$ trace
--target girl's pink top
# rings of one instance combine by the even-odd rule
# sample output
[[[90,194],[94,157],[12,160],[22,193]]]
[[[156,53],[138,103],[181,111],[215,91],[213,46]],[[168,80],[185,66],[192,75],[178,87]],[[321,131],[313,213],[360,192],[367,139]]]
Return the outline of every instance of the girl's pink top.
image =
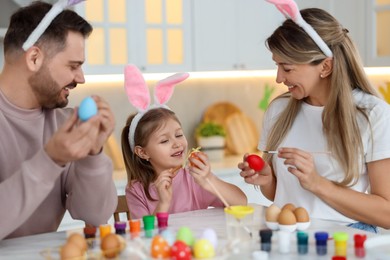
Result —
[[[206,209],[210,206],[215,207],[224,207],[224,205],[218,197],[204,189],[196,183],[192,176],[188,173],[187,169],[180,169],[172,182],[173,188],[173,196],[170,208],[169,207],[168,214],[197,210],[202,209]],[[130,188],[127,184],[126,191],[126,195],[127,203],[129,207],[132,219],[142,218],[145,215],[153,214],[158,202],[159,201],[151,201],[147,199],[142,184],[136,180]],[[152,183],[149,188],[149,191],[152,198],[158,199],[158,195],[156,187]]]

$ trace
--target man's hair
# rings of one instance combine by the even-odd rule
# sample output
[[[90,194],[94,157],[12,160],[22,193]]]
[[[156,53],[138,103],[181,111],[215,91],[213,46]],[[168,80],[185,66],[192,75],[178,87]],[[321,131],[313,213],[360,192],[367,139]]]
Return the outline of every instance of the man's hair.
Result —
[[[11,17],[8,29],[4,39],[4,51],[5,57],[8,53],[15,52],[19,52],[23,51],[22,46],[23,44],[29,36],[38,25],[49,10],[51,9],[52,5],[44,2],[37,1],[16,11]],[[80,32],[85,39],[89,36],[93,29],[91,25],[87,21],[72,10],[66,9],[56,16],[49,26],[34,45],[41,47],[46,47],[46,51],[56,53],[64,49],[65,47],[67,36],[69,31]]]

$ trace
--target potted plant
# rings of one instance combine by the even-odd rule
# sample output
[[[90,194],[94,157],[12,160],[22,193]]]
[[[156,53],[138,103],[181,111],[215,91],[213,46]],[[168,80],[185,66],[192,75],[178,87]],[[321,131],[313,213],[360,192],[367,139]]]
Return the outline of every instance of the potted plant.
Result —
[[[216,161],[222,159],[224,155],[225,141],[226,134],[225,130],[222,125],[216,123],[209,121],[211,122],[202,122],[196,129],[195,134],[198,146],[200,146],[202,151],[206,153],[211,161]]]

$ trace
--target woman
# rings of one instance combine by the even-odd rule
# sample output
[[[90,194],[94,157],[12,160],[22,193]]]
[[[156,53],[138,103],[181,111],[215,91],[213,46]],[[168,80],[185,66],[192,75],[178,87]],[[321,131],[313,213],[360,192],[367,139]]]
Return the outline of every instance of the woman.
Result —
[[[265,41],[277,65],[277,73],[276,82],[288,86],[288,92],[276,98],[270,105],[265,114],[259,150],[278,150],[277,154],[264,154],[263,158],[269,164],[257,173],[248,167],[245,154],[243,161],[237,166],[242,170],[240,174],[248,183],[260,186],[261,192],[278,206],[289,203],[306,208],[312,217],[336,221],[356,228],[377,232],[376,226],[390,229],[390,190],[388,186],[390,182],[390,112],[390,106],[379,98],[364,72],[359,56],[347,30],[333,17],[323,10],[315,8],[301,10],[300,14],[307,25],[302,25],[296,19],[296,15],[290,15],[294,20],[288,19]],[[312,28],[318,37],[314,36],[308,27]]]

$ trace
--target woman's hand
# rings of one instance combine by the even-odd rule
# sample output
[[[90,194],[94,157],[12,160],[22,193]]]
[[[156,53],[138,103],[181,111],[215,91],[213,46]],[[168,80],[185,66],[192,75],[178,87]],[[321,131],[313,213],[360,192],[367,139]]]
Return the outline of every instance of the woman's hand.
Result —
[[[211,167],[209,163],[208,157],[205,153],[201,152],[195,152],[190,155],[189,160],[190,164],[189,165],[189,170],[190,174],[195,178],[196,183],[203,187],[207,184],[206,178],[208,178],[211,174]]]
[[[278,157],[284,159],[284,164],[288,166],[288,171],[297,177],[302,187],[307,190],[313,192],[318,188],[323,177],[318,174],[316,170],[314,160],[312,154],[308,152],[295,148],[280,148],[278,151]]]
[[[256,171],[250,168],[248,162],[247,163],[247,158],[249,154],[245,154],[243,158],[243,161],[238,164],[238,167],[241,171],[239,176],[243,177],[246,183],[256,185],[262,186],[266,185],[271,184],[273,179],[273,175],[270,167],[265,161],[265,165],[261,170],[256,172]]]

